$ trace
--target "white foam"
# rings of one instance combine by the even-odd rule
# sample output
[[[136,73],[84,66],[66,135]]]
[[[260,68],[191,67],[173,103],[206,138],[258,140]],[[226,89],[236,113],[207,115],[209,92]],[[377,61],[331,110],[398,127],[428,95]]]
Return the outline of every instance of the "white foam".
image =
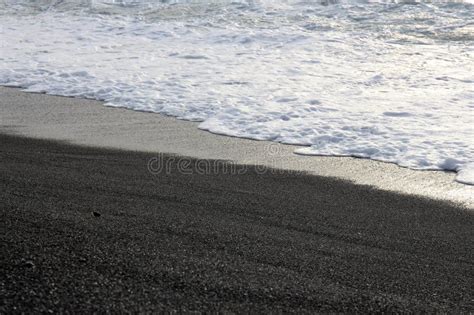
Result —
[[[25,12],[26,1],[10,7],[11,1],[0,0],[1,47],[0,62],[0,84],[24,87],[29,91],[104,100],[107,105],[166,114],[189,120],[202,121],[200,128],[220,134],[309,146],[296,150],[298,154],[356,156],[394,163],[414,169],[458,171],[457,181],[474,185],[474,144],[473,33],[471,21],[473,7],[465,4],[419,5],[342,3],[326,6],[315,3],[232,3],[157,5],[145,1],[97,2],[91,7],[77,7],[66,1],[58,9],[46,2]]]
[[[462,165],[462,167],[457,167],[456,170],[458,172],[456,177],[456,181],[466,184],[470,185],[474,185],[474,163],[467,163]]]

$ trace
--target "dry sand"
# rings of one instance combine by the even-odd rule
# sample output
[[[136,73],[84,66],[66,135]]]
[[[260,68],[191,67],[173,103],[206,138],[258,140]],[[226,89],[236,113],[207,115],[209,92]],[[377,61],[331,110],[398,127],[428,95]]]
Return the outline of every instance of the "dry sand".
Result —
[[[56,142],[0,134],[0,209],[2,228],[0,235],[0,313],[150,313],[165,312],[310,313],[320,312],[381,313],[468,313],[473,311],[472,289],[474,213],[441,201],[383,191],[327,177],[303,175],[295,172],[261,173],[253,166],[240,175],[225,174],[222,163],[214,174],[199,174],[196,170],[199,161],[191,160],[189,175],[181,172],[172,156],[163,156],[163,162],[170,165],[169,172],[155,175],[147,171],[147,161],[154,158],[154,154],[67,145]]]

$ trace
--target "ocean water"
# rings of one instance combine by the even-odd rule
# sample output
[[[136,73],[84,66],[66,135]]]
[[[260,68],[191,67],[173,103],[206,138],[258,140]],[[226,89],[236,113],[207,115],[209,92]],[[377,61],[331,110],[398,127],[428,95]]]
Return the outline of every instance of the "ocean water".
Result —
[[[457,171],[457,181],[474,185],[474,3],[463,1],[339,1],[331,0],[313,1],[223,0],[219,1],[83,0],[0,0],[0,84],[23,87],[28,91],[104,100],[108,106],[123,107],[135,110],[157,112],[186,120],[201,121],[200,128],[219,134],[302,145],[296,154],[354,156],[395,163],[413,169]]]

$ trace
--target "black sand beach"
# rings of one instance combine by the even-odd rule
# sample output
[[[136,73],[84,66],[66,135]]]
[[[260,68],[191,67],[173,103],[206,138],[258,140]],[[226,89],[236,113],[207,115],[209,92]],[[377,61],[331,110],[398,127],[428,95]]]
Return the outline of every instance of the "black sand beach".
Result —
[[[120,311],[194,310],[267,311],[273,310],[292,311],[473,311],[473,262],[474,212],[447,203],[382,191],[334,179],[287,172],[262,174],[252,167],[240,175],[224,173],[222,163],[217,171],[199,175],[195,160],[191,160],[188,175],[177,171],[177,158],[165,156],[163,162],[169,161],[170,172],[151,173],[147,166],[154,154],[88,148],[13,136],[0,135],[0,206],[2,210],[1,313]]]

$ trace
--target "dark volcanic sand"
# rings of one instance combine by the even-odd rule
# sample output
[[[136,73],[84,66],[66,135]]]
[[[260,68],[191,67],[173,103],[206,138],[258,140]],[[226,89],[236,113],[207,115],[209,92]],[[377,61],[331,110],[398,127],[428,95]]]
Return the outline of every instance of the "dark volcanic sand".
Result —
[[[153,175],[147,169],[147,163],[153,154],[94,149],[3,135],[0,139],[0,206],[2,215],[1,252],[1,314],[15,311],[114,311],[197,310],[267,311],[278,309],[286,311],[434,311],[473,311],[473,263],[474,217],[472,212],[441,202],[384,192],[338,180],[288,173],[260,175],[253,168],[241,175],[218,174],[198,175],[195,169],[192,175],[177,172],[175,163],[170,163],[172,172]]]

